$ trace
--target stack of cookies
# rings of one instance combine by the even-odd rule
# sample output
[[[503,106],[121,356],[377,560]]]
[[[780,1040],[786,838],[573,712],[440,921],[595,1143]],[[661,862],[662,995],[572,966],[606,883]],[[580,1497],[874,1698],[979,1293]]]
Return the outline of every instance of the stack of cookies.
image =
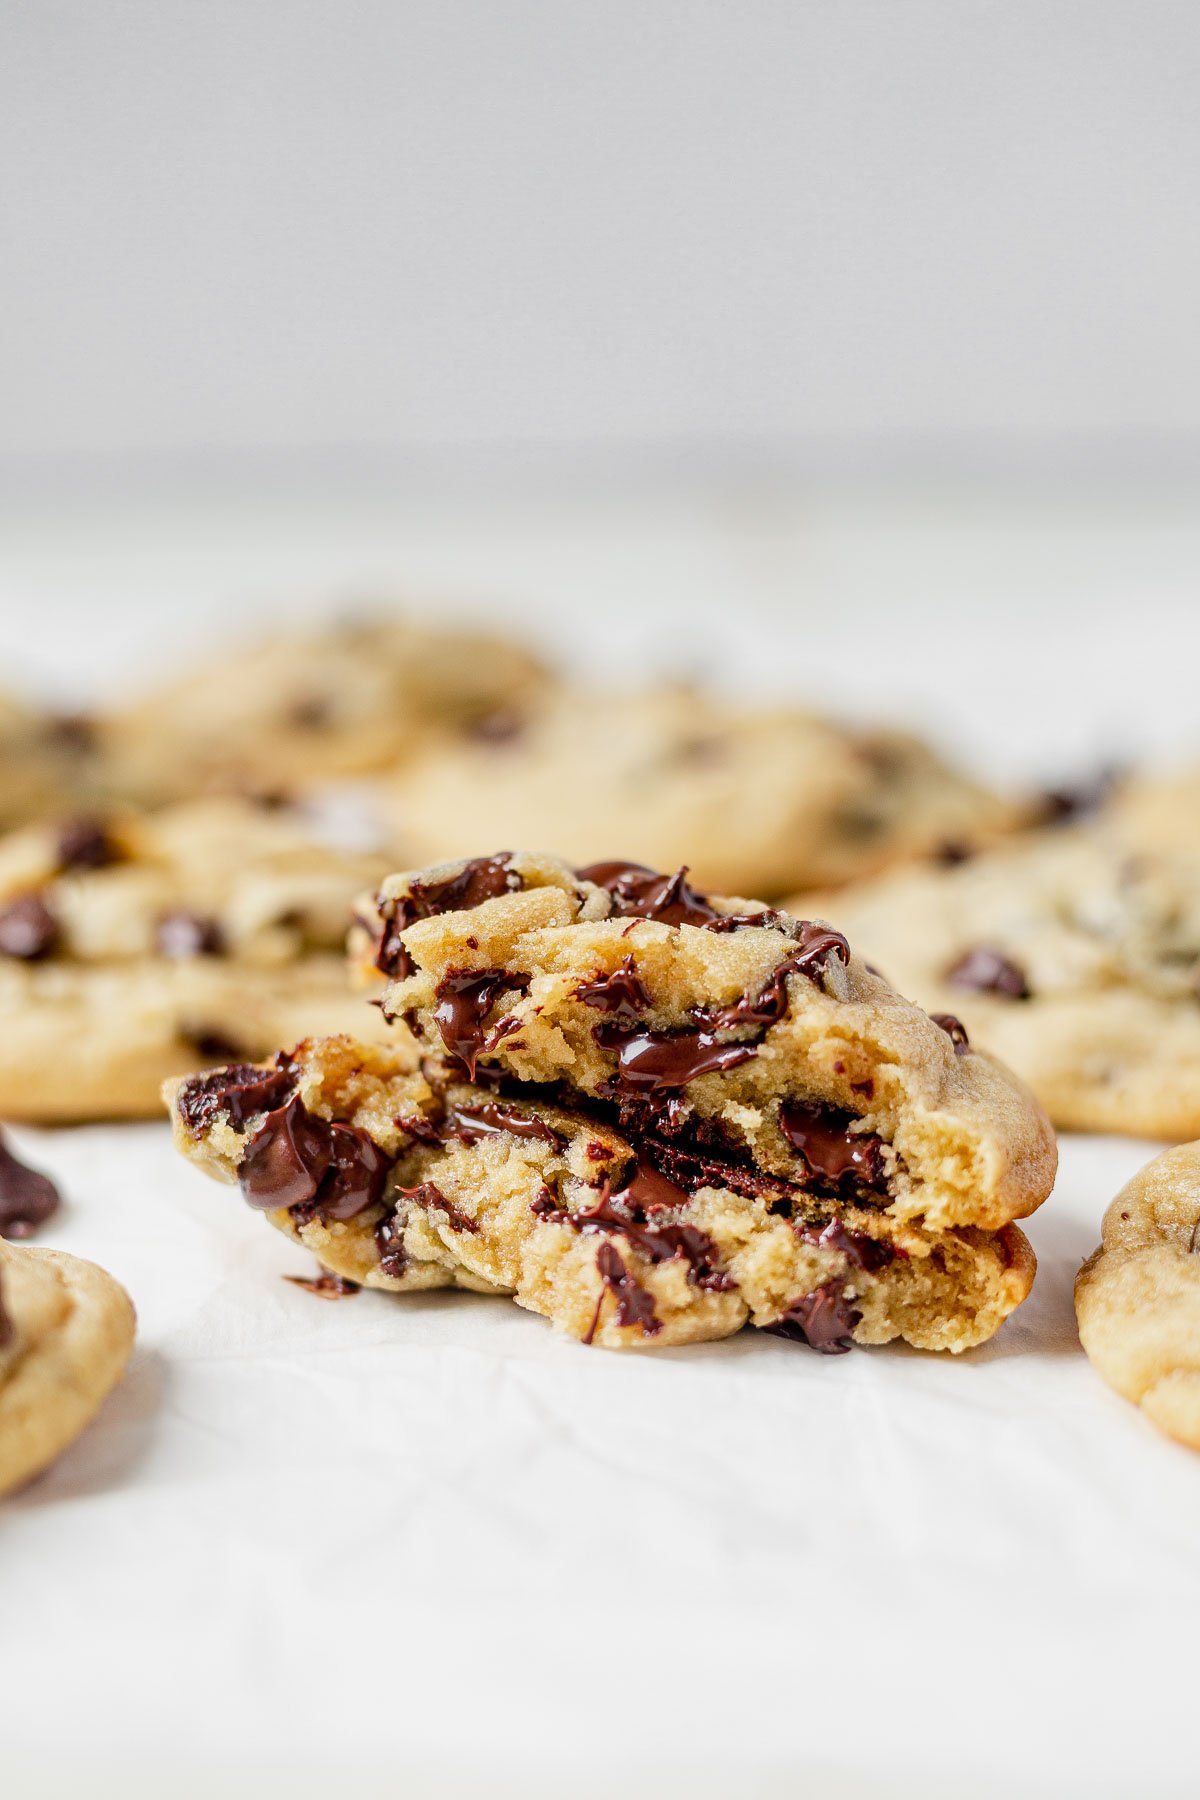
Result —
[[[272,643],[126,706],[69,718],[6,702],[0,719],[0,981],[9,1029],[0,1050],[0,1115],[47,1122],[151,1116],[165,1080],[179,1149],[315,1254],[335,1290],[455,1287],[513,1298],[581,1342],[617,1348],[686,1344],[753,1327],[830,1352],[893,1340],[958,1352],[987,1339],[1030,1291],[1034,1258],[1017,1224],[1049,1195],[1057,1162],[1052,1127],[1200,1137],[1200,786],[1133,781],[1100,796],[1094,813],[990,791],[913,737],[665,685],[637,695],[577,689],[517,644],[384,622]],[[353,852],[335,822],[350,784],[372,827]]]

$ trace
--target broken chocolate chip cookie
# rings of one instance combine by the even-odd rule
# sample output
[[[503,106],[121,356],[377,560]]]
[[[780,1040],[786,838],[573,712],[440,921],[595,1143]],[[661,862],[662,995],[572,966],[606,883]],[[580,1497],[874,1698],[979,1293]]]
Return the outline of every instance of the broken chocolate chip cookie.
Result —
[[[900,1337],[919,1347],[960,1350],[989,1337],[1029,1290],[1034,1259],[1015,1223],[1050,1192],[1056,1160],[1050,1125],[1017,1080],[971,1047],[956,1020],[931,1021],[860,964],[839,930],[747,902],[706,896],[687,877],[616,862],[574,871],[552,858],[501,853],[387,880],[356,938],[360,963],[390,977],[383,1010],[415,1033],[424,1057],[339,1039],[305,1044],[271,1068],[237,1067],[175,1085],[169,1094],[179,1147],[314,1252],[326,1269],[365,1286],[405,1289],[452,1285],[511,1295],[579,1339],[620,1348],[724,1337],[748,1323],[832,1352]]]

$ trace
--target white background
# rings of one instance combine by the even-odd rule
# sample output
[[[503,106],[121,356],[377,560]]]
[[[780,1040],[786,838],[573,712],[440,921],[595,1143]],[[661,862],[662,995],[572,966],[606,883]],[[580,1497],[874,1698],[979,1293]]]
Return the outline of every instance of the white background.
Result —
[[[1115,757],[1196,755],[1200,560],[1200,247],[1196,232],[1200,15],[1191,4],[808,3],[544,4],[14,2],[0,9],[0,682],[85,701],[197,654],[237,656],[244,631],[384,595],[526,628],[591,676],[694,669],[845,712],[903,719],[1005,780],[1061,774]],[[1033,1298],[992,1345],[955,1362],[891,1350],[830,1360],[762,1339],[626,1360],[560,1343],[532,1316],[467,1297],[320,1303],[278,1279],[305,1260],[146,1128],[13,1135],[65,1184],[68,1208],[44,1240],[96,1257],[130,1285],[142,1322],[133,1370],[97,1425],[48,1477],[0,1509],[0,1784],[6,1796],[277,1794],[911,1795],[1194,1794],[1198,1460],[1165,1442],[1094,1377],[1075,1340],[1070,1285],[1109,1198],[1154,1148],[1121,1140],[1067,1140],[1058,1192],[1029,1228],[1042,1263]]]

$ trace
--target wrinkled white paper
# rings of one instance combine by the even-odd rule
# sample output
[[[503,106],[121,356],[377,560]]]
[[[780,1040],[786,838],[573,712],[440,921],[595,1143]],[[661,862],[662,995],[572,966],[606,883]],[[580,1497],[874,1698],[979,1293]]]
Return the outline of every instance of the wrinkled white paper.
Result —
[[[955,1360],[892,1348],[831,1358],[749,1331],[724,1344],[626,1357],[578,1347],[508,1302],[465,1296],[317,1298],[281,1279],[313,1264],[240,1202],[175,1157],[164,1126],[13,1133],[16,1146],[63,1181],[68,1204],[41,1240],[99,1260],[126,1283],[140,1310],[139,1346],[128,1378],[91,1431],[45,1477],[0,1508],[0,1788],[6,1795],[275,1793],[772,1794],[1184,1793],[1193,1775],[1200,1459],[1167,1442],[1094,1376],[1075,1339],[1070,1285],[1109,1197],[1155,1148],[1125,1140],[1065,1139],[1058,1192],[1028,1227],[1042,1263],[1033,1296],[992,1344]]]

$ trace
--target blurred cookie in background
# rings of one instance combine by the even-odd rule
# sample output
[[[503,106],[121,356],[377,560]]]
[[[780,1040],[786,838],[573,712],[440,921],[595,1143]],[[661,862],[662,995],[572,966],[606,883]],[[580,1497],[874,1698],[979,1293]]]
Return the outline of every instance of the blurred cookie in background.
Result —
[[[25,702],[10,694],[0,694],[0,831],[57,814],[101,795],[103,788],[103,759],[95,723],[85,715],[60,713]]]
[[[431,738],[385,787],[389,833],[410,863],[442,861],[490,847],[545,845],[574,865],[612,856],[670,870],[686,863],[698,884],[729,893],[776,897],[795,888],[841,883],[949,843],[968,848],[995,838],[1020,823],[1023,811],[951,767],[920,740],[900,732],[854,730],[797,710],[743,705],[676,685],[627,695],[557,686],[454,737]]]
[[[538,660],[516,643],[466,630],[429,629],[399,618],[270,637],[227,648],[226,653],[104,718],[103,743],[113,792],[149,806],[206,792],[289,793],[315,782],[391,769],[408,758],[432,729],[469,731],[525,702],[548,679]]]
[[[900,872],[816,902],[903,993],[933,1012],[952,1012],[964,1022],[972,1042],[1000,1057],[1028,1081],[1059,1128],[1176,1138],[1200,1136],[1200,859],[1183,849],[1155,851],[1133,846],[1116,816],[1108,811],[1096,823],[1033,834],[1011,845],[943,867]]]
[[[187,803],[153,815],[80,816],[22,830],[0,841],[0,1008],[6,1024],[0,1040],[0,1116],[51,1122],[155,1115],[162,1080],[209,1063],[266,1056],[301,1037],[351,1030],[370,1039],[381,1027],[378,1011],[349,987],[343,949],[354,898],[377,883],[387,867],[379,857],[345,854],[316,841],[298,817],[248,801],[227,798]]]

